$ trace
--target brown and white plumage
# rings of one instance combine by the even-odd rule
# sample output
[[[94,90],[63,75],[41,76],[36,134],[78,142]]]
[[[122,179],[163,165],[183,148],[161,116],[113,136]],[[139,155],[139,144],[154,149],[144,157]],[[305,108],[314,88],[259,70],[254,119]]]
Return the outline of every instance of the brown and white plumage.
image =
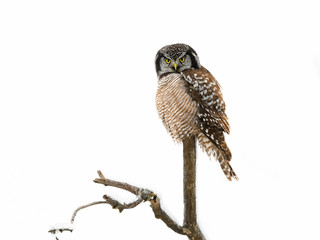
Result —
[[[207,69],[201,66],[197,54],[190,46],[183,44],[175,44],[166,46],[158,51],[156,58],[156,68],[158,76],[158,88],[156,96],[156,102],[158,113],[171,137],[177,142],[182,142],[184,138],[193,135],[197,137],[200,147],[209,155],[217,159],[226,177],[230,180],[237,177],[230,164],[232,155],[226,143],[224,136],[224,132],[229,133],[230,129],[227,116],[225,113],[225,103],[222,97],[221,88],[219,84]]]

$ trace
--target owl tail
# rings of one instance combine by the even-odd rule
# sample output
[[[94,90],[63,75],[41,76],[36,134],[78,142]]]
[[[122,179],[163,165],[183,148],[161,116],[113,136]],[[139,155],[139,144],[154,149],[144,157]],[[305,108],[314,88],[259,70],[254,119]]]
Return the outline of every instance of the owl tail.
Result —
[[[218,145],[214,143],[206,136],[202,133],[198,133],[198,138],[199,144],[203,151],[207,153],[209,157],[213,156],[219,163],[222,170],[227,178],[231,181],[233,177],[233,179],[238,180],[238,178],[236,174],[233,170],[229,162],[230,162],[231,158],[231,153],[228,147],[225,142],[221,145]]]
[[[220,149],[218,155],[217,159],[220,164],[220,166],[226,177],[231,181],[233,177],[236,180],[238,180],[238,178],[236,174],[233,170],[230,164],[228,159],[226,159],[225,155]]]

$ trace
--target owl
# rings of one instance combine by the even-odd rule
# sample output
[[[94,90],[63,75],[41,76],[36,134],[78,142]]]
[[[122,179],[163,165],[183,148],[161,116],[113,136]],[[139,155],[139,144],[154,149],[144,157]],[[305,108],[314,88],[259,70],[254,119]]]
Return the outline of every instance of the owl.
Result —
[[[175,142],[181,142],[186,138],[192,136],[196,137],[200,146],[209,156],[213,156],[219,163],[225,175],[229,180],[238,179],[230,164],[232,156],[231,152],[226,143],[224,136],[224,132],[229,134],[230,128],[225,110],[225,103],[223,99],[220,85],[210,72],[200,64],[199,58],[195,50],[186,44],[175,44],[165,46],[158,51],[156,55],[155,62],[156,71],[158,78],[158,87],[156,95],[156,106],[160,117],[165,127]]]

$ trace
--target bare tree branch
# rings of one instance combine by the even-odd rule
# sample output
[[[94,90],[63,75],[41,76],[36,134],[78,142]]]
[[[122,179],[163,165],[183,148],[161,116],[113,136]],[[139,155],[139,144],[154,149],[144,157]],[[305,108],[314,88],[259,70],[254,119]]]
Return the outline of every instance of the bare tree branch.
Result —
[[[105,199],[105,203],[107,203],[111,205],[113,209],[118,209],[120,213],[125,209],[128,209],[133,208],[139,205],[144,200],[139,196],[138,195],[138,199],[130,203],[126,204],[122,204],[118,201],[113,199],[110,197],[106,195],[104,195],[103,198]]]
[[[196,154],[195,141],[195,137],[186,138],[183,142],[183,155],[184,163],[183,161],[184,177],[183,181],[184,193],[184,226],[188,226],[197,224],[196,207]]]
[[[168,216],[166,212],[162,210],[160,203],[160,198],[158,198],[157,196],[152,200],[150,200],[151,204],[150,206],[152,209],[157,219],[161,219],[167,226],[177,233],[184,235],[189,235],[191,234],[190,230],[179,225]]]
[[[191,136],[184,139],[183,144],[183,157],[184,161],[183,165],[184,171],[184,177],[183,181],[184,191],[184,227],[189,229],[193,233],[187,236],[191,240],[205,240],[205,238],[201,232],[197,222],[196,207],[196,145],[195,136]]]
[[[156,194],[149,190],[141,188],[125,183],[112,180],[105,178],[101,171],[99,169],[98,174],[100,178],[95,179],[93,182],[122,189],[130,192],[134,194],[138,197],[136,201],[128,204],[122,204],[108,196],[105,195],[104,198],[108,204],[109,204],[115,209],[119,209],[120,213],[125,209],[133,208],[140,204],[141,202],[146,201],[150,201],[151,205],[150,206],[154,213],[156,218],[161,220],[170,228],[174,231],[180,234],[186,235],[191,234],[189,230],[179,225],[173,220],[168,215],[165,211],[162,210],[160,203],[160,198]]]
[[[183,142],[184,176],[183,183],[184,189],[184,223],[183,227],[178,224],[161,208],[160,199],[154,192],[147,189],[139,188],[130,184],[116,181],[105,178],[101,171],[99,169],[98,172],[99,178],[94,179],[95,183],[101,184],[122,189],[136,195],[137,199],[129,203],[121,203],[109,196],[103,195],[104,201],[97,201],[79,207],[74,211],[70,222],[73,223],[78,212],[83,209],[92,206],[100,204],[107,204],[111,205],[113,209],[118,209],[120,213],[125,209],[129,209],[134,208],[144,201],[150,201],[152,209],[156,218],[162,220],[170,229],[179,234],[186,235],[191,240],[206,240],[197,224],[196,207],[196,152],[195,137],[193,136],[185,139]],[[49,232],[56,234],[57,232],[72,231],[72,229],[62,227],[58,229],[51,229]]]
[[[105,178],[100,170],[98,170],[98,174],[100,178],[95,179],[94,182],[97,183],[103,184],[106,186],[110,186],[122,189],[130,192],[135,195],[138,195],[139,193],[140,188],[136,187],[126,183],[115,181],[108,179]]]
[[[74,212],[71,219],[71,223],[73,224],[77,213],[81,210],[88,207],[95,205],[101,204],[105,204],[108,202],[104,201],[97,201],[95,202],[94,202],[78,207]]]
[[[70,228],[61,228],[59,229],[50,229],[48,232],[52,234],[56,234],[56,232],[60,232],[67,231],[71,232],[74,230]]]

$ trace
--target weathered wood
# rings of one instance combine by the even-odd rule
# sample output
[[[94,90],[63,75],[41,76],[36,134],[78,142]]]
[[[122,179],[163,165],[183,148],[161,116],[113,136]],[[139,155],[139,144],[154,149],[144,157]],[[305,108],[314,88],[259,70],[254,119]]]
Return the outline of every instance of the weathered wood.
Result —
[[[191,136],[184,139],[183,144],[183,162],[184,176],[183,180],[184,194],[184,228],[189,229],[191,233],[187,238],[194,240],[205,240],[205,239],[197,223],[196,199],[196,140],[194,136]]]
[[[107,186],[115,187],[132,193],[137,196],[136,200],[126,204],[124,204],[106,195],[104,197],[104,201],[99,201],[84,205],[75,210],[72,216],[71,223],[73,223],[78,212],[83,209],[98,204],[110,204],[114,209],[118,209],[121,213],[125,209],[129,209],[134,208],[144,201],[150,201],[151,205],[150,205],[157,219],[161,219],[169,228],[179,234],[186,235],[191,240],[205,240],[205,239],[197,223],[196,198],[196,140],[194,136],[184,138],[183,145],[183,168],[184,174],[183,178],[184,198],[184,217],[183,226],[181,226],[174,221],[161,207],[159,198],[156,194],[149,190],[137,187],[124,182],[120,182],[105,178],[101,171],[98,171],[99,178],[95,179],[93,182]],[[52,229],[48,232],[55,233],[58,231],[62,232],[71,229],[65,228],[60,229]]]

